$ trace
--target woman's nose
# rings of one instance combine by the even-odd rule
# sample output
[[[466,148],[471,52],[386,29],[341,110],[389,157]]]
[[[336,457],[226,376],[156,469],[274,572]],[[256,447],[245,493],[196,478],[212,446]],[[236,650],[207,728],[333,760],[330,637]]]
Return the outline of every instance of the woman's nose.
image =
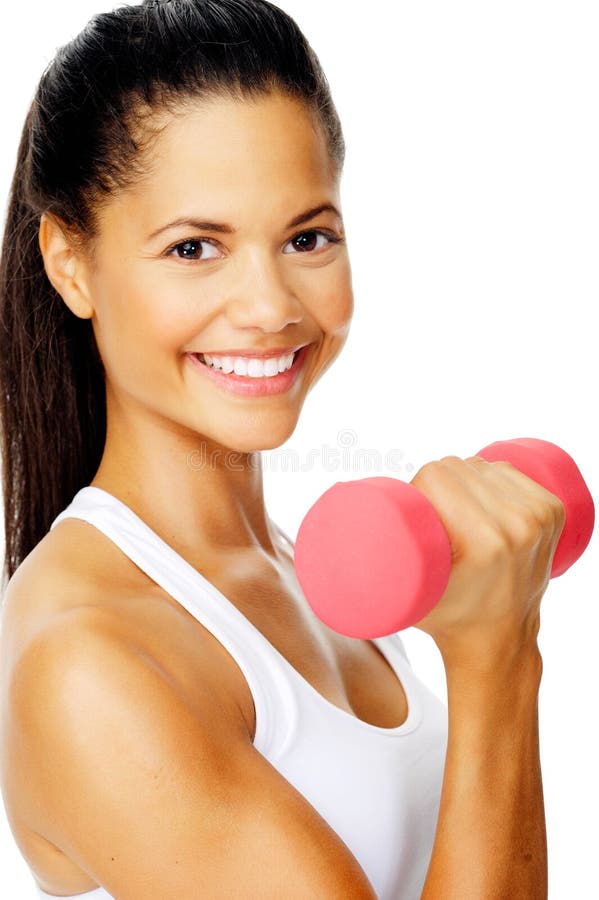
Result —
[[[266,331],[280,331],[288,325],[300,322],[304,315],[303,303],[296,292],[283,275],[277,263],[265,253],[255,254],[246,256],[244,263],[239,265],[239,277],[231,287],[226,306],[227,314],[232,325],[240,328],[256,326]],[[283,260],[281,267],[286,266]]]

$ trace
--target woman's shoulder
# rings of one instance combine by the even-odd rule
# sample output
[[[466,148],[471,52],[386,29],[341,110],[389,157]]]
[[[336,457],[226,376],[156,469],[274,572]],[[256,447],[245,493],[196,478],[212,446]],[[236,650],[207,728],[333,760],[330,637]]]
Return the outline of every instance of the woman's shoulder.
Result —
[[[56,529],[49,531],[21,562],[7,584],[2,601],[2,638],[5,645],[9,641],[22,647],[51,624],[60,615],[85,603],[92,603],[98,586],[96,575],[94,544],[85,532],[85,523],[80,520],[69,519],[57,525]]]
[[[212,634],[176,602],[99,530],[82,519],[66,518],[46,534],[21,564],[7,585],[3,602],[0,641],[0,655],[5,662],[3,677],[6,685],[17,662],[32,646],[52,645],[61,653],[61,635],[68,628],[69,634],[87,641],[113,639],[133,655],[140,654],[179,686],[192,703],[197,700],[197,684],[210,685],[229,702],[234,717],[246,697],[232,666],[223,666],[223,650]],[[231,668],[231,678],[223,677]]]
[[[134,668],[141,659],[178,689],[195,713],[206,696],[217,698],[223,712],[223,728],[230,723],[237,727],[247,714],[247,693],[237,668],[224,649],[208,630],[141,570],[101,532],[83,520],[68,518],[58,523],[35,547],[16,570],[5,590],[0,627],[0,658],[2,662],[2,700],[6,700],[17,669],[23,660],[26,668],[38,665],[35,658],[55,659],[61,670],[70,665],[65,643],[72,649],[73,665],[77,665],[86,649],[98,656],[113,652],[126,664],[127,657]]]
[[[103,544],[107,539],[85,522],[74,518],[64,520],[47,533],[20,564],[7,584],[2,601],[2,641],[5,658],[16,658],[34,638],[53,626],[57,620],[67,615],[76,616],[78,612],[85,616],[89,611],[100,607],[107,611],[114,607],[120,592],[126,587],[116,559]]]
[[[68,517],[49,530],[22,562],[10,580],[6,591],[22,594],[29,592],[45,598],[60,611],[70,605],[84,603],[86,594],[90,596],[97,590],[105,596],[107,601],[124,588],[139,589],[153,584],[150,578],[134,566],[121,550],[104,533],[83,519]]]

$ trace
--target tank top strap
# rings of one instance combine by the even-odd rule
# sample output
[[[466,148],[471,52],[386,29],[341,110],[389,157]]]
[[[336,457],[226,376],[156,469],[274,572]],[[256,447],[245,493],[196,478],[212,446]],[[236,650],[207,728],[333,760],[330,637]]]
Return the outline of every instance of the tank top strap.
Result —
[[[280,534],[289,545],[292,551],[294,551],[294,543],[285,531],[280,526],[275,524]]]

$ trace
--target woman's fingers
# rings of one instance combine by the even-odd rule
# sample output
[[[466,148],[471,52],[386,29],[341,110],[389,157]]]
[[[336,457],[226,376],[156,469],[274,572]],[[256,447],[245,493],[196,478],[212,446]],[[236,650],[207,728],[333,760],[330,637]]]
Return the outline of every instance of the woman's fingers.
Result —
[[[481,475],[483,479],[493,479],[493,483],[499,490],[502,482],[504,487],[504,499],[513,508],[528,509],[536,521],[540,524],[545,535],[556,546],[565,524],[565,507],[561,500],[542,485],[519,470],[512,464],[506,461],[488,462],[479,457],[471,457],[464,461],[473,466]]]
[[[540,600],[549,582],[552,557],[565,520],[563,506],[558,498],[508,463],[487,461],[479,457],[448,456],[424,465],[412,479],[412,484],[428,497],[435,508],[448,534],[452,549],[452,568],[447,587],[438,604],[417,626],[432,635],[441,648],[451,646],[469,654],[502,654],[513,641],[515,646],[536,640]]]

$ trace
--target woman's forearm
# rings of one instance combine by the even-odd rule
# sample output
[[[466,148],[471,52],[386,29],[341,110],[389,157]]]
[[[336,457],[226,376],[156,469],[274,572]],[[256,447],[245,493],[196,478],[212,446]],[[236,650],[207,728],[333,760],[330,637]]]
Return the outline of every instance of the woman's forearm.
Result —
[[[540,653],[536,647],[514,662],[488,670],[447,666],[448,714],[448,738],[446,760],[435,839],[421,900],[547,900],[547,847],[538,732],[538,697],[542,668]]]

